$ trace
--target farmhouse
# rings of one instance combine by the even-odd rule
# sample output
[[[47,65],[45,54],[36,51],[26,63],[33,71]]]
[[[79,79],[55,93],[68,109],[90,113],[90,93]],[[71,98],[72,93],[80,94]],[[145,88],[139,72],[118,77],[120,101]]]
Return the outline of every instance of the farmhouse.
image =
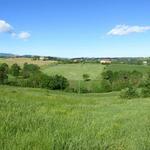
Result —
[[[109,59],[104,59],[99,62],[102,64],[111,64],[113,62]]]
[[[47,59],[48,61],[48,57],[42,56],[41,55],[40,60],[46,61]]]
[[[143,61],[143,64],[146,65],[149,63],[147,61]]]

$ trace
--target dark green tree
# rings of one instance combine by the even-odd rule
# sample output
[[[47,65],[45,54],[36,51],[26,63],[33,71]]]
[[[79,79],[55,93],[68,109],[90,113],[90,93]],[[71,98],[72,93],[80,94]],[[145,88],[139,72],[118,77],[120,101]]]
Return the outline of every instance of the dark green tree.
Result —
[[[1,65],[5,70],[6,74],[7,73],[9,72],[9,68],[8,64],[4,63],[1,64]]]
[[[22,74],[24,78],[28,78],[32,75],[35,74],[40,73],[40,67],[36,65],[32,64],[25,63],[23,67]]]
[[[20,71],[21,69],[19,65],[15,63],[15,64],[12,65],[10,69],[10,72],[13,76],[18,77],[20,73]]]
[[[49,82],[49,88],[52,90],[59,90],[59,89],[63,90],[69,86],[69,84],[68,80],[64,77],[60,75],[53,75],[55,76],[51,76]]]
[[[106,80],[110,80],[109,81],[111,84],[113,80],[113,72],[110,70],[108,70],[102,73],[102,79]]]
[[[8,77],[7,74],[7,70],[5,66],[6,65],[0,65],[0,84],[5,84],[3,83],[7,82]]]

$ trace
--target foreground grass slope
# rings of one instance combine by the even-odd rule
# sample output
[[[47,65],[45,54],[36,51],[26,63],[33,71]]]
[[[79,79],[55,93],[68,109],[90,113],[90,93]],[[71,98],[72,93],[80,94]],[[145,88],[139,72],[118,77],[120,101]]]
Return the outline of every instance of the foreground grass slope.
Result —
[[[59,74],[64,76],[69,80],[80,80],[84,79],[82,78],[83,74],[89,74],[91,79],[94,80],[98,78],[101,74],[103,70],[104,66],[100,64],[89,64],[85,63],[87,64],[79,63],[81,64],[63,64],[51,65],[44,67],[42,71],[47,74],[50,75]]]
[[[14,150],[27,149],[34,150],[32,149],[41,150],[53,149],[60,150],[64,149],[77,150],[95,150],[99,149],[132,150],[148,150],[150,146],[150,99],[144,99],[122,100],[118,98],[118,93],[100,94],[91,94],[81,95],[37,89],[21,88],[17,88],[4,86],[0,86],[0,150]]]

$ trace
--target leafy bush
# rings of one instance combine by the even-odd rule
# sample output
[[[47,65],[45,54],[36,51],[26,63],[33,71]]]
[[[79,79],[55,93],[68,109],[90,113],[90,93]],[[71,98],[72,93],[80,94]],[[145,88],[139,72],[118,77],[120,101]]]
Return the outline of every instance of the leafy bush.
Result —
[[[130,86],[132,86],[137,87],[137,88],[141,86],[142,81],[143,77],[143,74],[141,72],[135,71],[130,71],[132,72],[126,71],[116,71],[114,72],[110,70],[105,70],[102,74],[102,80],[104,80],[105,84],[103,85],[108,84],[108,82],[106,82],[106,80],[110,82],[109,83],[110,83],[112,87],[112,91],[119,91]]]
[[[12,65],[10,69],[10,73],[14,76],[16,77],[19,76],[20,72],[21,69],[19,65],[15,63],[15,64]]]
[[[144,81],[142,86],[143,86],[141,90],[141,96],[144,97],[150,97],[150,81],[148,80],[146,80]]]
[[[49,82],[48,87],[52,90],[63,90],[69,86],[69,84],[68,80],[64,77],[60,75],[53,75],[55,76],[51,76]]]
[[[30,80],[26,79],[20,79],[18,80],[17,81],[17,86],[24,87],[32,87],[32,83],[28,81]]]
[[[139,97],[139,95],[136,89],[132,87],[128,87],[128,88],[121,90],[120,97],[123,98],[130,99]]]
[[[112,86],[110,82],[110,81],[103,79],[101,82],[102,93],[103,92],[111,92],[112,90]]]
[[[145,97],[150,97],[150,89],[145,87],[141,89],[141,94],[140,92],[141,96],[142,97],[147,98]]]
[[[111,83],[112,83],[114,76],[113,72],[110,70],[106,70],[108,71],[104,71],[102,74],[102,79],[107,80]]]
[[[6,66],[2,64],[1,66],[0,64],[0,84],[5,84],[7,81],[8,77],[7,73],[7,69]]]
[[[29,84],[31,84],[31,87],[48,88],[49,87],[49,83],[51,79],[52,78],[42,73],[39,73],[31,75],[29,79],[27,80],[29,80]]]
[[[9,68],[8,64],[4,63],[3,62],[0,66],[4,68],[5,72],[8,73],[9,72]]]
[[[18,86],[18,85],[17,81],[9,81],[8,80],[7,85],[12,86]]]
[[[134,71],[130,73],[129,81],[131,85],[135,86],[136,87],[140,87],[141,84],[143,79],[143,74],[142,73],[137,71]]]
[[[35,74],[40,73],[40,67],[38,65],[25,63],[23,67],[22,74],[22,75],[24,78],[28,78],[32,75]]]
[[[120,79],[113,81],[112,86],[112,91],[119,91],[128,87],[129,86],[129,82],[127,80],[123,80]]]
[[[83,80],[86,81],[90,81],[90,75],[88,74],[83,74]]]

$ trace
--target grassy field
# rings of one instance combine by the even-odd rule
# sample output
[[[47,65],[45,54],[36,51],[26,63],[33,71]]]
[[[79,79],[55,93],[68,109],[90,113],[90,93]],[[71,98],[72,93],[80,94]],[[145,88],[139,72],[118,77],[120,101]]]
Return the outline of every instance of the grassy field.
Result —
[[[38,60],[34,61],[30,58],[0,58],[0,63],[6,63],[10,66],[15,63],[16,63],[21,66],[23,66],[24,63],[35,64],[41,66],[39,67],[43,67],[43,66],[51,64],[56,63],[55,61],[46,61]]]
[[[118,93],[100,94],[86,94],[82,95],[44,90],[39,89],[21,88],[17,88],[4,86],[0,86],[0,150],[46,150],[50,149],[55,150],[101,150],[149,150],[150,146],[150,99],[143,99],[123,100],[118,98]]]
[[[150,71],[150,66],[144,65],[137,65],[123,64],[110,64],[112,65],[108,65],[106,68],[106,69],[114,71],[122,71],[120,70],[125,71],[133,71],[134,70],[145,73],[146,72]]]
[[[79,63],[81,64],[61,64],[51,65],[47,66],[42,69],[43,72],[49,75],[60,74],[66,77],[67,79],[72,80],[80,80],[84,79],[82,77],[83,74],[89,74],[91,79],[93,80],[99,78],[101,74],[101,73],[103,70],[104,66],[100,64],[83,64]]]

